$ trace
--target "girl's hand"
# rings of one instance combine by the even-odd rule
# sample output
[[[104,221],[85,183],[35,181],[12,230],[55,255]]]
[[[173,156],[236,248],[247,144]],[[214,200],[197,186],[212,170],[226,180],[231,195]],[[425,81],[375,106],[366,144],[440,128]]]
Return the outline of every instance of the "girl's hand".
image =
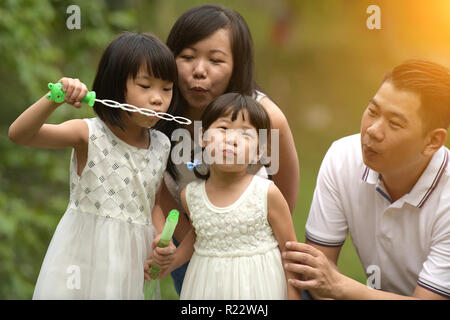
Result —
[[[165,269],[166,268],[173,262],[175,255],[176,248],[171,240],[168,246],[164,248],[161,248],[157,246],[158,243],[160,239],[161,234],[154,239],[152,246],[153,250],[152,254],[152,258],[155,262],[161,269]]]
[[[176,248],[171,240],[169,245],[164,248],[157,247],[161,234],[154,239],[152,244],[153,250],[152,254],[152,258],[147,260],[144,267],[145,273],[145,279],[150,280],[148,273],[150,269],[152,262],[154,261],[156,265],[160,267],[161,270],[158,276],[159,280],[160,279],[171,272],[170,266],[174,261]]]
[[[151,265],[153,260],[152,259],[148,259],[145,263],[144,268],[144,276],[147,281],[151,281],[151,279],[149,273]],[[167,275],[169,275],[175,268],[171,265],[166,268],[161,268],[159,273],[158,275],[158,279],[161,279]]]
[[[63,84],[62,90],[66,93],[65,99],[65,103],[66,102],[70,104],[77,108],[81,108],[81,100],[85,97],[88,92],[87,86],[78,79],[74,79],[64,77],[57,81]]]

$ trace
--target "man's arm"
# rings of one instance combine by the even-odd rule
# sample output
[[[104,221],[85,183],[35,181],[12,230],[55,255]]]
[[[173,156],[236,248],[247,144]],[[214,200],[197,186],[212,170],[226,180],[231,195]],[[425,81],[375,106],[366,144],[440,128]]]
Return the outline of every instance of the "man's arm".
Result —
[[[285,266],[286,270],[299,274],[304,277],[304,280],[290,279],[291,285],[300,289],[310,291],[314,298],[329,298],[342,300],[347,299],[373,300],[378,299],[394,299],[398,300],[403,299],[444,299],[446,298],[417,285],[412,297],[400,295],[371,288],[357,281],[345,276],[339,272],[336,266],[337,260],[341,247],[326,247],[311,243],[307,244],[293,242],[289,242],[285,244],[289,251],[284,254],[284,258],[291,261]]]

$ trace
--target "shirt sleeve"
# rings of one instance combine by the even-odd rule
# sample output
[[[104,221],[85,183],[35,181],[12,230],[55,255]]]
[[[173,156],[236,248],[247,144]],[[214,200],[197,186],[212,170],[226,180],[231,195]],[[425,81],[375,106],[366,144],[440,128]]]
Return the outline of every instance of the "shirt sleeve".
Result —
[[[305,235],[308,240],[319,245],[327,246],[331,247],[340,246],[344,243],[347,236],[348,230],[347,220],[343,212],[342,197],[337,180],[341,174],[346,175],[342,171],[343,164],[340,147],[335,142],[328,150],[323,160],[320,168],[309,214],[306,225]]]
[[[427,258],[423,264],[423,268],[419,274],[418,281],[418,285],[445,297],[450,298],[450,217],[450,200],[448,196],[443,203],[446,203],[445,208],[441,211],[439,213],[433,227],[432,234],[431,247]]]

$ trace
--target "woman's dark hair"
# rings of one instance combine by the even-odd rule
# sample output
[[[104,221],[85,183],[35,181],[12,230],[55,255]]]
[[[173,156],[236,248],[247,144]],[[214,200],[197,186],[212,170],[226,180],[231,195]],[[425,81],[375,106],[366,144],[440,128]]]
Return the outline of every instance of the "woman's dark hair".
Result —
[[[166,42],[168,47],[171,49],[175,57],[179,55],[182,50],[191,45],[211,35],[218,30],[224,28],[228,28],[231,32],[231,47],[233,58],[233,69],[229,84],[225,92],[237,92],[251,96],[255,91],[253,47],[253,43],[249,29],[243,17],[235,11],[218,5],[202,5],[193,8],[181,15],[172,28]]]
[[[425,60],[408,60],[397,66],[387,73],[382,82],[389,81],[398,89],[410,91],[419,94],[421,101],[421,106],[420,110],[424,125],[424,130],[427,131],[437,128],[442,128],[447,129],[450,124],[450,70],[444,66]]]
[[[271,128],[271,123],[270,118],[265,109],[255,100],[251,97],[237,93],[227,93],[213,99],[204,110],[201,120],[203,133],[219,118],[229,116],[231,113],[231,121],[235,121],[240,113],[245,118],[244,112],[246,109],[248,116],[248,120],[255,129],[259,136],[260,130],[265,129],[268,134]],[[209,172],[206,174],[202,174],[195,169],[194,172],[198,178],[207,179],[209,176]]]
[[[101,58],[93,85],[93,89],[96,93],[97,98],[114,100],[120,103],[125,103],[126,87],[128,77],[136,78],[138,72],[141,66],[146,66],[149,75],[167,81],[174,82],[174,87],[172,100],[167,113],[174,113],[176,104],[176,87],[178,78],[176,64],[173,54],[167,46],[156,37],[151,34],[142,34],[126,32],[121,34],[109,44]],[[121,109],[113,108],[105,106],[95,101],[94,109],[97,114],[103,121],[115,126],[117,126],[124,130],[125,126],[121,118]],[[159,124],[167,121],[159,121],[155,127],[157,129]]]

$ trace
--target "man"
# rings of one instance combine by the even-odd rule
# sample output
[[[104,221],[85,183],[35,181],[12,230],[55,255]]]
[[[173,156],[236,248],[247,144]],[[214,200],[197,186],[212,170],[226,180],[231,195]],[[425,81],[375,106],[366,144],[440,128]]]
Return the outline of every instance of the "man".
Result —
[[[360,134],[343,138],[333,143],[326,155],[321,166],[306,227],[306,244],[289,242],[284,256],[292,262],[286,265],[286,270],[298,273],[301,280],[295,279],[289,280],[295,287],[308,291],[316,298],[353,299],[402,299],[410,297],[424,299],[450,299],[450,179],[449,150],[444,146],[450,121],[450,71],[445,67],[427,61],[411,60],[398,66],[388,73],[363,114]],[[375,290],[339,273],[336,266],[340,251],[349,230],[363,267],[380,286]]]

